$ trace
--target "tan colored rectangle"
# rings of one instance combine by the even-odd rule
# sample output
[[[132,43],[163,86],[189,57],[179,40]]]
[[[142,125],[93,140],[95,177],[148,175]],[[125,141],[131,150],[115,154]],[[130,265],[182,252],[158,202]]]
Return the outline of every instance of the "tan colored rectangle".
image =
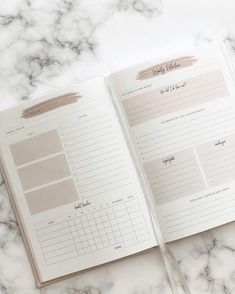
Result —
[[[39,189],[25,194],[25,195],[31,214],[35,214],[51,209],[70,203],[78,200],[78,195],[74,184],[72,179],[70,179]]]
[[[66,177],[70,175],[70,171],[64,154],[60,154],[60,155],[44,160],[41,161],[18,169],[18,173],[22,186],[24,190],[31,189],[41,185],[43,185],[60,179]]]
[[[172,200],[178,199],[182,197],[188,196],[197,192],[201,191],[206,188],[198,165],[192,149],[186,149],[154,160],[146,163],[145,162],[144,167],[146,172],[154,195],[156,199],[156,204],[162,204]]]
[[[210,187],[214,187],[228,182],[235,181],[235,133],[227,136],[218,138],[216,139],[202,144],[197,147],[198,154],[203,167],[204,172],[207,180]]]
[[[16,165],[17,166],[33,161],[55,153],[63,150],[61,142],[57,131],[55,130],[51,130],[51,131],[41,134],[25,140],[16,143],[10,146],[10,148],[14,161]]]
[[[128,120],[131,126],[133,126],[162,116],[168,114],[178,111],[185,108],[191,107],[223,97],[228,95],[228,92],[223,75],[221,71],[216,71],[208,73],[190,79],[172,84],[146,92],[122,101],[124,106]]]

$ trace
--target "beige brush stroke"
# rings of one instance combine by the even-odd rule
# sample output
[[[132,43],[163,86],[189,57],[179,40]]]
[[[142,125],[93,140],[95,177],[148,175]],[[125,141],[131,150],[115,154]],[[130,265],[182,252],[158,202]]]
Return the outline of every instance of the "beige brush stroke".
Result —
[[[78,93],[69,93],[62,95],[42,102],[35,105],[24,110],[21,117],[25,119],[31,118],[45,113],[53,110],[57,108],[77,102],[80,97],[81,99],[81,95]]]
[[[139,72],[137,75],[136,79],[141,80],[152,78],[152,77],[166,74],[168,72],[174,71],[181,68],[191,66],[198,60],[192,56],[185,56],[180,58],[170,60],[166,62],[155,65]],[[167,69],[167,66],[171,66],[169,65],[173,66],[173,68]],[[161,72],[156,72],[159,71]],[[163,71],[164,69],[164,73]]]

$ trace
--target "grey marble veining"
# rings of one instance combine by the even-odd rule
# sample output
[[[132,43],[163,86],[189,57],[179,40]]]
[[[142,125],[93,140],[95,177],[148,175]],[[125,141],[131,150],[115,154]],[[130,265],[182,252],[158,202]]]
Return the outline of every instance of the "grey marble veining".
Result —
[[[0,81],[6,93],[11,88],[10,98],[18,101],[28,99],[32,97],[38,87],[42,84],[48,85],[48,80],[60,76],[65,70],[70,77],[69,67],[75,65],[79,68],[79,62],[89,59],[99,59],[98,51],[99,41],[95,33],[117,13],[139,15],[144,18],[153,18],[161,12],[160,3],[157,1],[144,1],[140,0],[130,1],[125,0],[115,1],[111,0],[93,1],[80,1],[66,0],[50,1],[23,0],[19,1],[5,1],[8,3],[2,3],[0,9],[0,31],[1,39],[5,41],[1,43],[0,48],[1,68]],[[77,80],[88,78],[88,73],[84,73],[78,68],[77,76],[72,76]],[[92,63],[88,66],[92,67]]]
[[[141,61],[167,54],[177,50],[208,42],[218,38],[225,39],[235,49],[235,1],[204,0],[164,0],[160,1],[148,0],[50,0],[9,0],[0,2],[0,110],[44,94],[49,89],[60,89],[77,82],[96,77]],[[40,290],[36,289],[31,270],[2,178],[0,176],[0,293],[31,293],[112,294],[171,294],[165,269],[158,249],[125,259],[85,273]],[[235,223],[230,224],[175,242],[170,245],[176,256],[194,294],[228,294],[235,293]]]

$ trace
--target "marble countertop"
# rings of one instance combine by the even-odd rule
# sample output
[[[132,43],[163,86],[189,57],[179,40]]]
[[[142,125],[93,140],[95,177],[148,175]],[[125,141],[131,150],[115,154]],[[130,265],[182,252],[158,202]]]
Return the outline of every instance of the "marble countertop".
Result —
[[[102,75],[139,62],[217,39],[224,39],[235,48],[235,2],[231,0],[196,0],[98,0],[9,0],[0,2],[0,110],[40,96],[50,89],[59,89],[78,82]],[[39,293],[54,294],[64,293],[73,294],[163,294],[171,293],[165,269],[158,249],[111,264],[39,290],[35,288],[34,280],[3,182],[0,176],[0,293],[14,294],[13,293],[35,294]],[[221,227],[175,242],[170,245],[176,256],[194,294],[228,294],[235,293],[235,224],[231,223]]]

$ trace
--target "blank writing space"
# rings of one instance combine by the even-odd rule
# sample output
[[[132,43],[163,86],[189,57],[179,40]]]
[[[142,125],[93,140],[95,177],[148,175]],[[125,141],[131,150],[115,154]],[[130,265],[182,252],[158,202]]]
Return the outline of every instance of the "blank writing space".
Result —
[[[161,158],[145,163],[144,166],[148,178],[154,195],[158,204],[162,204],[169,201],[181,198],[205,189],[205,186],[197,163],[192,149],[188,149],[179,152],[173,153]]]
[[[218,139],[202,144],[197,147],[198,152],[208,183],[211,187],[231,181],[235,181],[235,134],[233,134],[225,137],[219,137]]]
[[[234,112],[229,109],[225,108],[220,110],[213,113],[206,113],[200,112],[193,115],[191,119],[189,115],[189,117],[178,121],[174,121],[169,125],[165,127],[147,132],[141,136],[136,138],[139,150],[141,156],[144,161],[151,159],[171,151],[198,143],[198,141],[212,139],[217,136],[221,136],[229,132],[235,131],[235,116]]]
[[[190,107],[223,97],[228,95],[227,89],[222,72],[220,71],[216,71],[207,73],[178,83],[161,88],[153,90],[125,100],[122,102],[126,111],[127,117],[131,126],[145,122],[151,119],[157,118],[163,115],[178,111],[185,108]]]
[[[58,253],[56,250],[48,252],[44,252],[44,257],[48,259],[50,259],[54,257],[62,256],[66,254],[71,254],[69,253],[75,252],[76,254],[76,249],[73,244],[62,248],[60,248],[60,252]]]
[[[47,263],[48,265],[53,264],[60,262],[67,261],[65,260],[71,259],[77,257],[77,251],[74,249],[66,253],[62,253],[57,255],[58,256],[51,257],[47,257]]]
[[[235,202],[234,195],[231,191],[227,190],[219,193],[215,193],[214,195],[210,197],[212,199],[205,199],[198,203],[193,205],[188,208],[181,209],[174,209],[174,213],[167,213],[162,216],[162,221],[167,233],[173,236],[176,234],[187,232],[187,230],[191,231],[197,229],[198,232],[207,228],[213,227],[217,224],[217,225],[221,225],[221,219],[224,218],[225,222],[230,220],[234,216]]]
[[[62,151],[62,145],[60,141],[60,139],[56,130],[52,130],[52,131],[47,132],[33,137],[19,142],[12,145],[10,147],[11,152],[16,166],[24,164],[53,154]]]
[[[67,163],[67,161],[63,153],[62,155],[55,156],[51,158],[20,168],[17,170],[23,189],[26,190],[30,189],[35,188],[38,186],[52,182],[66,177],[70,175],[69,167]]]
[[[129,170],[124,153],[123,147],[117,130],[112,118],[109,114],[105,114],[102,116],[92,116],[83,120],[82,124],[75,124],[60,130],[60,133],[65,150],[68,155],[69,161],[73,175],[76,180],[77,186],[79,193],[85,197],[91,197],[115,190],[129,185],[132,183],[130,177]]]
[[[53,249],[49,248],[51,247],[49,246],[42,247],[43,254],[44,253],[53,252],[58,249],[64,248],[68,248],[66,247],[73,245],[73,240],[71,237],[70,239],[63,241],[57,242],[57,243],[53,245]],[[46,242],[43,243],[46,244]]]
[[[41,242],[41,246],[44,251],[44,249],[49,250],[54,250],[56,248],[57,244],[63,244],[72,240],[73,240],[72,236],[69,234],[64,234],[66,235],[61,235],[56,238],[48,238],[48,239]],[[54,246],[55,244],[55,248]]]
[[[58,237],[58,236],[65,235],[70,233],[69,227],[67,226],[68,227],[58,229],[50,232],[48,234],[50,235],[50,239],[54,239]],[[47,241],[48,239],[47,234],[42,234],[44,235],[38,236],[40,242],[41,241]]]
[[[59,183],[54,184],[25,194],[25,195],[31,214],[35,214],[54,208],[64,205],[68,203],[73,202],[78,200],[78,195],[72,179],[68,179]],[[50,232],[50,228],[47,229],[49,234]],[[60,229],[63,230],[64,228],[60,226]],[[40,238],[44,238],[41,235]],[[53,230],[51,233],[54,234]]]
[[[96,252],[105,248],[112,247],[119,245],[127,247],[148,241],[150,237],[146,223],[139,203],[136,199],[132,199],[119,204],[112,205],[106,208],[100,208],[93,212],[87,212],[82,216],[78,216],[67,220],[42,227],[37,229],[37,234],[44,257],[47,264],[54,264],[74,257],[88,254],[92,252]]]
[[[53,232],[56,230],[52,227],[46,227],[48,228],[44,229],[43,233],[48,233]],[[67,224],[62,222],[63,223],[58,224],[57,229],[58,230],[59,230],[63,229],[67,227]],[[38,236],[40,237],[41,234],[39,232]]]

